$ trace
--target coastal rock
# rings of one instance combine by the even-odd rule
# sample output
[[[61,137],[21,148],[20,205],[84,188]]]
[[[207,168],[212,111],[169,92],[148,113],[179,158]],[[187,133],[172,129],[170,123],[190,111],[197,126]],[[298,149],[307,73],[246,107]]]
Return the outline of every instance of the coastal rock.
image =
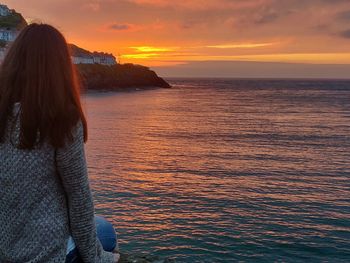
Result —
[[[82,83],[86,90],[108,90],[115,91],[124,90],[128,88],[141,88],[145,89],[158,87],[163,88],[170,88],[170,85],[163,79],[158,76],[155,72],[144,66],[132,64],[100,65],[102,64],[76,64],[77,68],[80,74]]]
[[[159,257],[151,255],[143,254],[135,254],[120,253],[120,259],[118,263],[175,263],[177,262],[173,259],[160,259]]]

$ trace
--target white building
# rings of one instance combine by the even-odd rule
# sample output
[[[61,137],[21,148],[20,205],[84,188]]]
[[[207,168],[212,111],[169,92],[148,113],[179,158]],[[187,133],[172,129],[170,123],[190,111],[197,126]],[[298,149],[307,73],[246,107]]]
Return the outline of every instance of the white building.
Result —
[[[72,62],[75,64],[92,64],[96,63],[94,62],[94,58],[91,56],[82,56],[76,57],[78,56],[72,56]]]
[[[18,32],[17,31],[4,28],[0,28],[0,40],[3,40],[8,42],[11,41],[11,42],[14,41],[17,36]]]
[[[110,55],[106,57],[105,62],[104,60],[105,65],[113,65],[117,64],[116,59],[113,55]]]
[[[77,52],[73,52],[72,57],[72,62],[75,64],[94,64],[109,65],[113,65],[117,64],[116,59],[112,54],[110,54],[102,52],[94,52],[92,53],[86,50],[81,49],[77,47],[76,48]],[[19,31],[10,29],[8,28],[0,28],[0,41],[5,41],[6,43],[14,41],[19,33]],[[3,50],[0,50],[0,64],[4,58],[6,47],[4,47]],[[2,6],[0,4],[0,11]]]
[[[111,54],[109,54],[101,52],[93,52],[93,57],[94,63],[105,65],[115,65],[116,63],[116,58]]]
[[[10,14],[11,14],[11,10],[5,5],[0,4],[0,16],[6,16]]]
[[[90,54],[92,55],[85,54],[81,54],[77,56],[72,56],[72,60],[74,64],[92,64],[111,65],[115,65],[116,63],[116,58],[111,54],[109,54],[101,52],[94,52]]]

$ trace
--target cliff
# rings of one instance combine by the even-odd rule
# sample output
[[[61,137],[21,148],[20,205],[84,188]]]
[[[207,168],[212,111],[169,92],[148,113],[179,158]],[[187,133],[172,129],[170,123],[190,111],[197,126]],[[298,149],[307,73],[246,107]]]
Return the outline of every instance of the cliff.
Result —
[[[90,56],[93,54],[89,51],[84,49],[77,46],[73,44],[68,44],[72,56],[81,57],[86,56]]]
[[[155,72],[144,66],[131,64],[118,64],[110,66],[106,65],[94,64],[76,64],[77,68],[80,74],[83,85],[87,90],[110,90],[115,91],[122,90],[128,88],[153,88],[158,87],[165,88],[169,88],[170,86],[165,80],[157,76]]]
[[[115,57],[112,54],[108,54],[104,52],[91,52],[81,48],[73,44],[69,44],[69,46],[73,60],[76,60],[78,70],[80,73],[83,84],[87,90],[119,90],[127,88],[147,88],[162,87],[167,88],[171,86],[156,74],[155,72],[144,66],[131,64],[117,64]],[[0,29],[12,31],[16,33],[25,27],[28,24],[21,14],[12,9],[10,9],[6,6],[2,6],[8,11],[7,15],[0,15]],[[0,39],[0,48],[6,49],[10,40]],[[78,64],[80,63],[87,63],[85,64]]]
[[[99,56],[104,56],[109,57],[113,60],[113,64],[116,64],[116,58],[112,55],[114,54],[103,52],[95,52],[97,51],[91,52],[89,51],[79,47],[73,44],[68,44],[70,50],[73,57],[83,57],[87,58]]]

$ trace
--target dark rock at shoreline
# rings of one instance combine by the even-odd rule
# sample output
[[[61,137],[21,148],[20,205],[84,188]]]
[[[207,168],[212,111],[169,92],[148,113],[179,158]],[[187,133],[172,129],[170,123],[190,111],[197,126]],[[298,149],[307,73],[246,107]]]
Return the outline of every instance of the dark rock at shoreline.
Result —
[[[175,263],[176,261],[172,259],[160,259],[159,257],[151,255],[142,254],[138,255],[134,255],[125,253],[120,253],[120,259],[118,263]]]
[[[118,263],[151,263],[156,261],[159,259],[156,257],[149,256],[143,255],[131,255],[123,253],[120,253],[120,259]]]
[[[170,85],[163,79],[158,76],[155,72],[144,66],[132,64],[119,64],[108,66],[110,65],[92,64],[76,64],[77,68],[80,74],[83,86],[87,90],[98,90],[102,91],[108,90],[115,91],[124,90],[130,88],[153,88],[157,87],[164,88],[170,88]]]

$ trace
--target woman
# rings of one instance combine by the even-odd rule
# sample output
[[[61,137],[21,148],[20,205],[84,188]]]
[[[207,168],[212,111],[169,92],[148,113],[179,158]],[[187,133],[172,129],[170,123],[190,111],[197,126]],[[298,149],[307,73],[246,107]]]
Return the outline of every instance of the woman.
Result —
[[[106,223],[100,219],[95,221],[93,200],[89,186],[84,150],[84,143],[87,139],[87,124],[82,109],[79,96],[79,84],[66,42],[61,33],[51,26],[43,24],[32,24],[23,29],[8,51],[0,70],[0,226],[1,230],[0,241],[0,262],[28,263],[33,262],[72,262],[101,263],[118,262],[119,254],[105,251],[97,236],[96,223]],[[113,227],[109,227],[107,233],[102,233],[101,237],[115,233]],[[116,243],[116,236],[112,242]],[[109,251],[114,249],[110,246]]]

